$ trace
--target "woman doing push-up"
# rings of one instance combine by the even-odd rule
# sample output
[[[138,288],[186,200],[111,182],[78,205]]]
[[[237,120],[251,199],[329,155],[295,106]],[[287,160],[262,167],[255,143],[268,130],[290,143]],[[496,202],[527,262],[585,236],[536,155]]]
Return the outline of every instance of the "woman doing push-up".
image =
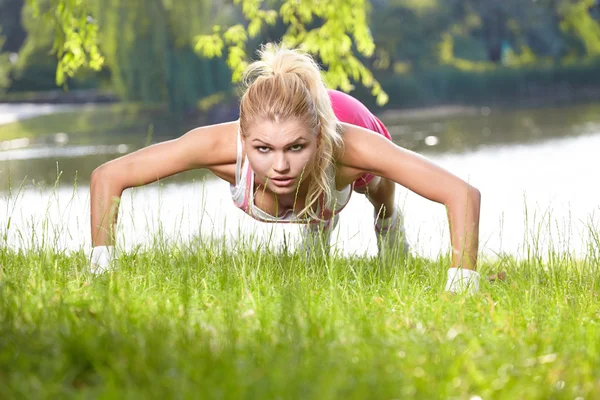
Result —
[[[322,79],[319,67],[310,56],[300,51],[279,46],[266,46],[260,52],[260,59],[249,65],[245,73],[247,88],[240,101],[239,120],[197,128],[176,139],[156,144],[101,165],[92,173],[91,184],[92,272],[103,272],[108,268],[113,254],[117,201],[125,189],[150,183],[187,170],[205,168],[230,184],[233,203],[251,217],[264,222],[299,223],[304,231],[304,239],[308,252],[318,243],[328,244],[330,232],[336,225],[340,211],[347,205],[353,192],[364,194],[373,206],[374,223],[379,253],[408,250],[401,213],[395,202],[395,183],[399,184],[421,196],[444,205],[448,216],[452,249],[452,264],[448,270],[447,291],[478,290],[479,274],[475,271],[477,259],[480,204],[480,192],[471,185],[421,156],[395,145],[384,125],[359,101],[344,93],[327,89]]]

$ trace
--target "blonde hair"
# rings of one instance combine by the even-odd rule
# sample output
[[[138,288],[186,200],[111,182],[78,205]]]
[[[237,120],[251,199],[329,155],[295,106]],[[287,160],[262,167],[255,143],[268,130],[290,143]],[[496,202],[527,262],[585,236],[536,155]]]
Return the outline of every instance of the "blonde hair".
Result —
[[[299,217],[306,213],[311,219],[322,220],[313,206],[318,203],[319,197],[324,193],[325,203],[331,207],[335,185],[335,160],[343,148],[340,124],[333,110],[327,89],[322,79],[319,66],[310,55],[295,49],[289,49],[282,45],[267,44],[259,50],[260,59],[250,64],[245,71],[244,79],[247,89],[241,99],[240,106],[240,131],[243,136],[253,123],[266,120],[276,122],[297,119],[317,135],[318,141],[315,167],[307,178],[309,182],[308,191],[304,209],[299,212]]]

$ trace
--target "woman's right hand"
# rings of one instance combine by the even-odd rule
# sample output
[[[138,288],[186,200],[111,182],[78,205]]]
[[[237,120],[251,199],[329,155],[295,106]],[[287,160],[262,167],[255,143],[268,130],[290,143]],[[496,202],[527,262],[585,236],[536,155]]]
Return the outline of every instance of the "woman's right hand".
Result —
[[[99,275],[104,273],[109,270],[114,259],[114,246],[97,246],[92,248],[90,255],[90,272],[95,275]]]

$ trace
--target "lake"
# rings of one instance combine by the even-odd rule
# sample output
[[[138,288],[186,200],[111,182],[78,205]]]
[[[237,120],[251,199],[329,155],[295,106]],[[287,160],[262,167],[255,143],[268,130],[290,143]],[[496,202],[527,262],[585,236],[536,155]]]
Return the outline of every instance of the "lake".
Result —
[[[600,163],[597,155],[600,151],[600,103],[568,106],[512,110],[483,107],[438,109],[424,115],[405,113],[386,113],[381,115],[397,144],[421,153],[479,188],[482,193],[480,248],[482,256],[491,258],[508,253],[519,258],[534,255],[546,257],[549,251],[580,256],[588,255],[591,235],[600,232]],[[48,132],[48,135],[33,139],[0,140],[0,237],[10,248],[28,248],[43,246],[72,250],[90,247],[89,198],[89,177],[94,168],[107,161],[145,146],[149,139],[138,135],[118,134],[73,135],[68,132]],[[255,245],[281,246],[284,242],[295,243],[299,237],[296,227],[258,223],[234,207],[227,184],[201,171],[193,171],[144,187],[127,190],[123,195],[119,222],[119,245],[127,249],[151,244],[157,233],[167,239],[185,242],[194,237],[226,237],[229,243],[250,238]],[[414,251],[429,258],[447,250],[449,245],[448,227],[444,208],[401,188],[397,199],[404,211],[408,238]],[[339,226],[334,233],[334,247],[343,254],[377,254],[370,206],[363,196],[354,194],[350,203],[342,213]],[[13,120],[23,113],[36,112],[29,106],[5,106],[0,106],[0,122]]]

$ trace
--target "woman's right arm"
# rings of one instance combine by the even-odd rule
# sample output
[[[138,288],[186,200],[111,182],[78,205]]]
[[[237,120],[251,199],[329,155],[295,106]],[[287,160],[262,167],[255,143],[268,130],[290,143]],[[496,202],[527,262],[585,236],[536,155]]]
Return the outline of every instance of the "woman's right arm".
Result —
[[[235,165],[238,121],[227,123],[197,128],[176,139],[160,143],[147,147],[104,164],[94,170],[90,179],[91,232],[92,246],[111,246],[114,241],[114,229],[117,221],[118,203],[123,191],[128,188],[148,184],[169,176],[188,170],[200,168],[217,168],[231,164]]]

